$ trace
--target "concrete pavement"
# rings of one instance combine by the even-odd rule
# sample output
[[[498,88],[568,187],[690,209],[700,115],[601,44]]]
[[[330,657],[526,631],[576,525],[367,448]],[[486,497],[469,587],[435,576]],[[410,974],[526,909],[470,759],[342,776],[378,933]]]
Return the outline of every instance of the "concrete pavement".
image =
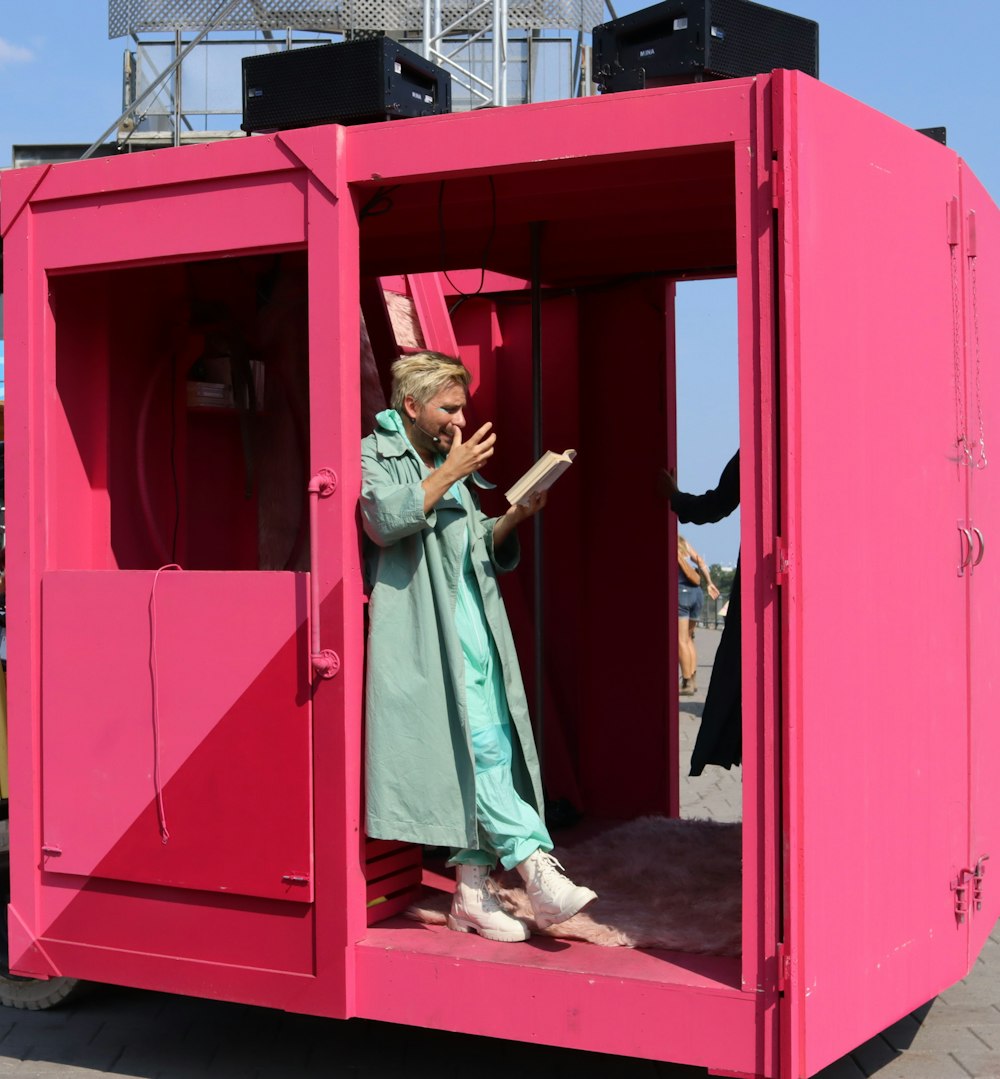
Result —
[[[94,985],[59,1010],[32,1013],[0,1009],[0,1079],[91,1079],[100,1074],[141,1079],[332,1079],[355,1076],[376,1079],[436,1079],[452,1070],[477,1077],[544,1076],[548,1079],[708,1079],[702,1069],[361,1021],[338,1022],[244,1006]],[[969,978],[821,1072],[820,1079],[1000,1079],[1000,927],[996,928]],[[740,815],[740,770],[709,769],[698,779],[683,778],[681,814],[736,821]],[[686,773],[718,633],[702,630],[698,633],[700,691],[694,698],[681,698],[682,776]]]

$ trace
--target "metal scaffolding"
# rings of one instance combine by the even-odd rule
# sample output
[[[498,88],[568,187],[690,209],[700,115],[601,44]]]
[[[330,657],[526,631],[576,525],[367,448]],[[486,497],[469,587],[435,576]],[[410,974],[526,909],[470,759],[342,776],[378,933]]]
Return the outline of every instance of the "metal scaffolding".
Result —
[[[455,110],[577,96],[590,92],[589,32],[604,16],[606,0],[108,0],[109,38],[131,37],[123,64],[123,112],[83,154],[90,157],[113,133],[123,149],[214,140],[238,135],[241,107],[238,61],[244,55],[386,33],[451,72]]]

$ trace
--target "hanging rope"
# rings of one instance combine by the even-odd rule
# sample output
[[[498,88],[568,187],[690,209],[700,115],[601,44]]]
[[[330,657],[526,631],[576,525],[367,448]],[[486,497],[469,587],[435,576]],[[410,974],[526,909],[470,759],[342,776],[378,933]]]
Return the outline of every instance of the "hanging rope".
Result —
[[[158,825],[162,843],[166,844],[169,839],[169,831],[167,827],[161,776],[161,747],[158,693],[158,678],[156,652],[156,625],[155,604],[156,586],[161,573],[165,571],[182,571],[182,566],[172,563],[160,567],[155,573],[151,588],[149,604],[150,642],[149,664],[150,668],[152,695],[153,770],[153,777]]]

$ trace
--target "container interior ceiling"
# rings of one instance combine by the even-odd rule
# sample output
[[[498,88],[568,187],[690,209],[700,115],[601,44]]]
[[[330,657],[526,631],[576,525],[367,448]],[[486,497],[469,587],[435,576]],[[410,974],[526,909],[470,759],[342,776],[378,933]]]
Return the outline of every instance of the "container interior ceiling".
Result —
[[[528,164],[487,174],[439,176],[396,185],[367,184],[358,186],[357,201],[362,213],[361,272],[368,276],[456,269],[487,268],[514,276],[531,277],[531,223],[543,222],[541,277],[551,287],[646,274],[681,276],[735,273],[735,192],[732,145],[669,149],[655,153]]]

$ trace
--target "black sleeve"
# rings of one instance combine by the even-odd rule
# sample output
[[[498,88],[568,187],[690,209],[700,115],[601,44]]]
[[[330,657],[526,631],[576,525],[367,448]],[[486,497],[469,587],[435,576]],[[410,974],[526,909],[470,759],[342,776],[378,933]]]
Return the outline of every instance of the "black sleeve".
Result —
[[[739,505],[739,451],[737,451],[724,468],[716,488],[699,495],[694,495],[678,491],[671,499],[671,505],[679,520],[683,523],[704,524],[717,522],[730,515]]]

